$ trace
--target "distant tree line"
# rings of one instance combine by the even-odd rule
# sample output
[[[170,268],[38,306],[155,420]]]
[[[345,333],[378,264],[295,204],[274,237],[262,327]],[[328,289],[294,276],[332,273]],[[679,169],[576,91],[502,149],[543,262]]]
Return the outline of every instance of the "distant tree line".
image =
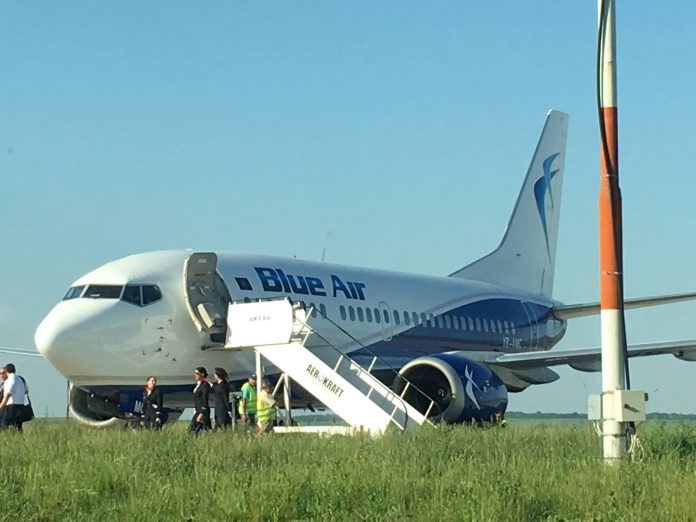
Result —
[[[542,412],[538,411],[534,413],[507,411],[505,416],[510,419],[583,419],[587,419],[587,414],[575,412],[571,413],[556,413]],[[647,420],[671,420],[692,421],[696,421],[696,414],[666,413],[655,412],[657,413],[647,413]]]

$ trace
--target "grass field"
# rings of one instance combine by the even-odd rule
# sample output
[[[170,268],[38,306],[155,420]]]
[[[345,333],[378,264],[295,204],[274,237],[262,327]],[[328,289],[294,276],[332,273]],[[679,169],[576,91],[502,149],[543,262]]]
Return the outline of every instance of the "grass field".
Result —
[[[611,468],[602,463],[599,437],[588,427],[513,425],[503,430],[462,427],[425,429],[414,435],[391,434],[375,439],[364,436],[322,438],[304,435],[258,437],[229,433],[212,433],[196,438],[189,437],[183,425],[175,425],[160,433],[125,431],[95,431],[77,425],[37,420],[27,425],[24,434],[1,432],[0,520],[404,520],[696,520],[696,425],[649,422],[640,432],[645,453],[642,461]]]

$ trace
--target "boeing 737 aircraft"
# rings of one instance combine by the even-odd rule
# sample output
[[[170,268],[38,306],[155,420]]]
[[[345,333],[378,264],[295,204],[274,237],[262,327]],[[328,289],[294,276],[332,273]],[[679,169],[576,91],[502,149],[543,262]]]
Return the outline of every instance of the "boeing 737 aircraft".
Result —
[[[137,254],[108,263],[78,279],[39,325],[34,339],[39,352],[72,383],[70,411],[78,420],[94,426],[109,426],[137,411],[145,376],[156,375],[174,416],[191,405],[192,371],[197,366],[226,368],[232,380],[243,381],[254,369],[254,352],[225,350],[227,306],[231,302],[287,297],[306,304],[313,331],[307,346],[320,351],[328,342],[357,361],[379,355],[381,364],[372,370],[389,384],[392,367],[439,404],[438,417],[449,423],[489,418],[494,412],[505,410],[509,392],[518,392],[530,386],[552,382],[559,377],[550,367],[565,364],[584,371],[599,371],[600,350],[549,351],[564,335],[569,318],[599,313],[598,303],[566,306],[552,297],[566,142],[567,114],[550,111],[502,241],[493,252],[445,277],[424,276],[267,256],[223,252],[165,251]],[[682,359],[696,360],[696,341],[647,344],[628,348],[631,356],[670,353]],[[626,301],[627,309],[695,298],[694,293]],[[298,393],[294,404],[312,404],[312,397]]]

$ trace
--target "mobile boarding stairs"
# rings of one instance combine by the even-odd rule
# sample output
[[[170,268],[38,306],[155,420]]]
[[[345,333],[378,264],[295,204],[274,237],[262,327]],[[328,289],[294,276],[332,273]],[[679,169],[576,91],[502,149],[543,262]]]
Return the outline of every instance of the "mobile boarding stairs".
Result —
[[[289,420],[289,379],[293,380],[348,424],[348,431],[365,431],[375,434],[382,433],[391,426],[402,431],[412,430],[428,422],[427,417],[436,406],[433,400],[425,413],[421,413],[402,398],[412,385],[407,381],[400,395],[376,378],[371,372],[378,358],[374,356],[368,368],[363,367],[329,343],[313,352],[304,346],[313,329],[306,322],[311,312],[285,298],[266,301],[229,303],[227,319],[227,336],[224,349],[237,350],[256,350],[257,384],[260,388],[263,379],[261,359],[265,358],[283,373],[276,390],[282,381],[285,385],[285,405]],[[339,431],[319,428],[297,428],[286,426],[275,431]]]

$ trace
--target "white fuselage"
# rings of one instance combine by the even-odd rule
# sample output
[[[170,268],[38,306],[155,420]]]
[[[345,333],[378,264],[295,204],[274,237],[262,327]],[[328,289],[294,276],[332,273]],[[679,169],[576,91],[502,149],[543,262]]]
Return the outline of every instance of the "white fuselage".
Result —
[[[510,352],[548,349],[562,336],[566,323],[554,319],[549,312],[554,303],[536,296],[523,294],[516,290],[482,282],[442,277],[430,277],[265,256],[218,253],[217,271],[233,300],[289,297],[321,311],[330,321],[317,312],[309,324],[325,339],[343,351],[354,351],[368,345],[393,361],[396,367],[415,357],[430,353],[461,350]],[[78,279],[72,286],[79,295],[59,302],[38,327],[35,340],[39,351],[71,382],[82,387],[107,385],[122,386],[141,385],[147,375],[157,375],[160,386],[190,384],[192,369],[198,366],[226,368],[232,379],[243,379],[254,370],[254,353],[207,349],[211,344],[208,333],[199,329],[186,300],[185,265],[192,251],[162,251],[135,255],[111,262]],[[112,285],[116,287],[139,285],[156,285],[162,297],[146,305],[133,304],[116,295],[85,297],[90,285]],[[325,343],[316,336],[308,340],[311,347]]]

